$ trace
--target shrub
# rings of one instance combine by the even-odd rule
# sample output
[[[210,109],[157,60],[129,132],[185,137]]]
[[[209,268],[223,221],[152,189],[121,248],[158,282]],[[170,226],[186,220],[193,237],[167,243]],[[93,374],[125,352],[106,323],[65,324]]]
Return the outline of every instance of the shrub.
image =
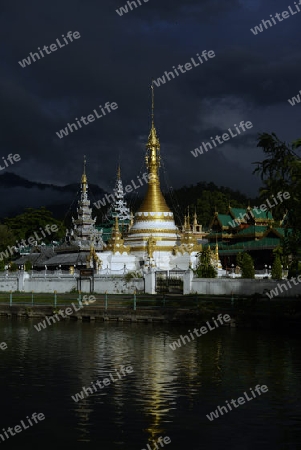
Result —
[[[275,256],[274,262],[273,262],[271,271],[272,279],[274,279],[278,280],[282,279],[282,269],[280,256],[277,253]]]
[[[195,272],[198,278],[214,278],[218,275],[217,274],[215,269],[211,263],[211,253],[210,248],[205,248],[202,252],[200,257],[199,258],[198,265]]]
[[[247,253],[239,253],[237,256],[237,262],[241,269],[242,278],[254,279],[255,277],[255,272],[253,260],[251,256]]]

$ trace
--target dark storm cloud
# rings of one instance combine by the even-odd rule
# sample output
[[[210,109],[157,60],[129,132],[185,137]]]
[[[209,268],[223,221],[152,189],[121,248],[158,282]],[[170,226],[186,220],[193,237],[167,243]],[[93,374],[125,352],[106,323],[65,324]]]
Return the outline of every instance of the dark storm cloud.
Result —
[[[198,1],[150,0],[121,17],[114,11],[127,3],[123,0],[103,2],[95,1],[42,1],[13,1],[1,6],[0,24],[2,70],[0,78],[1,97],[0,138],[2,154],[19,153],[23,162],[14,168],[15,172],[32,180],[63,184],[79,181],[82,169],[83,154],[87,155],[89,180],[110,191],[113,187],[117,164],[121,161],[124,181],[133,179],[140,171],[144,172],[144,151],[150,125],[150,79],[159,77],[179,64],[184,64],[202,50],[215,50],[215,58],[155,89],[155,119],[170,186],[176,187],[204,180],[239,189],[250,195],[255,195],[260,182],[252,176],[252,156],[256,162],[260,157],[260,150],[256,148],[256,133],[275,131],[280,137],[289,141],[298,137],[299,125],[296,119],[301,105],[291,107],[286,101],[300,90],[300,53],[299,46],[301,13],[255,36],[250,32],[250,28],[269,18],[269,14],[285,10],[290,3],[266,1]],[[242,120],[251,120],[254,126],[247,135],[232,140],[224,146],[196,159],[189,153],[204,141]],[[108,101],[118,103],[118,109],[61,139],[55,133],[77,117],[86,116]],[[81,38],[22,69],[18,62],[40,47],[48,46],[70,30],[79,31]]]

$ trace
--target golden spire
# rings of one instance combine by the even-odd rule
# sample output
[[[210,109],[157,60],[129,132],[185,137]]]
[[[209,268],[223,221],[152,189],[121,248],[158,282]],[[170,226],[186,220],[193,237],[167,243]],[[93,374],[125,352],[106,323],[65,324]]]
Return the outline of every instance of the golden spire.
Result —
[[[84,155],[84,169],[81,179],[82,187],[82,191],[85,193],[87,189],[87,184],[86,167],[86,155]]]
[[[145,158],[149,176],[148,190],[141,207],[140,206],[139,212],[170,212],[170,211],[162,194],[160,188],[159,172],[160,164],[160,144],[154,123],[154,92],[153,81],[150,89],[152,90],[151,129],[146,146],[147,150]]]
[[[107,245],[107,249],[112,251],[113,253],[114,254],[118,252],[121,254],[125,252],[126,253],[128,254],[131,248],[125,245],[124,246],[124,241],[122,237],[121,233],[119,229],[118,217],[116,214],[115,219],[115,224],[113,228],[111,238],[108,243]]]
[[[117,175],[117,180],[120,180],[121,179],[121,175],[120,164],[118,164]]]

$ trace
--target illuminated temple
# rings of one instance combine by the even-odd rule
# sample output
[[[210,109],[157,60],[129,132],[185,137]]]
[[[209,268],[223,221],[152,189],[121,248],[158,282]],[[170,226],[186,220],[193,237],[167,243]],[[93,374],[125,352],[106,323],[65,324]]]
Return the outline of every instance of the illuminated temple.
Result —
[[[23,265],[28,259],[36,269],[67,269],[73,274],[75,269],[86,268],[93,268],[98,274],[123,274],[129,272],[140,272],[163,270],[185,270],[196,267],[196,256],[202,249],[200,241],[203,234],[195,214],[192,230],[190,226],[189,212],[185,220],[184,226],[180,229],[176,226],[173,213],[168,206],[161,191],[160,182],[160,143],[157,134],[154,121],[154,91],[152,85],[152,98],[151,127],[147,142],[145,159],[148,176],[148,185],[146,194],[140,208],[133,216],[126,203],[121,176],[120,166],[118,167],[117,178],[113,196],[114,200],[110,207],[108,215],[111,218],[104,227],[96,224],[88,196],[88,178],[86,172],[86,163],[84,159],[84,170],[81,178],[80,193],[77,210],[77,218],[72,217],[72,227],[67,230],[64,241],[50,250],[41,247],[39,251],[32,249],[30,253],[26,253],[16,262]]]
[[[154,113],[154,89],[151,85],[152,91],[151,126],[146,146],[145,160],[148,180],[147,192],[138,211],[133,215],[127,205],[121,177],[120,167],[118,167],[115,194],[109,194],[115,199],[109,209],[110,220],[102,226],[96,224],[88,194],[88,178],[86,172],[86,161],[81,179],[80,198],[78,202],[77,217],[72,219],[72,226],[66,233],[64,241],[52,249],[42,248],[38,251],[35,247],[15,261],[20,264],[30,261],[36,269],[46,268],[53,269],[62,268],[73,273],[76,268],[93,268],[98,274],[123,274],[129,272],[184,270],[196,268],[198,254],[206,247],[211,248],[211,260],[219,276],[224,275],[224,269],[235,263],[237,253],[247,250],[251,253],[257,265],[269,264],[272,259],[272,250],[280,243],[283,233],[282,227],[275,227],[271,213],[263,213],[249,207],[245,210],[229,207],[229,214],[220,214],[216,211],[207,233],[202,229],[202,225],[198,224],[196,210],[191,223],[189,209],[184,218],[184,223],[180,228],[176,225],[173,212],[169,208],[161,191],[160,180],[160,143],[155,126]]]
[[[133,221],[127,232],[122,238],[119,229],[117,216],[114,226],[112,235],[106,249],[97,255],[103,261],[103,270],[120,270],[125,266],[127,270],[152,269],[164,270],[179,269],[186,270],[195,263],[195,257],[201,248],[191,230],[186,229],[182,231],[176,226],[173,213],[167,205],[160,188],[160,144],[154,122],[154,92],[152,87],[152,105],[151,128],[146,146],[146,153],[145,160],[148,173],[148,189],[141,206],[134,216]]]

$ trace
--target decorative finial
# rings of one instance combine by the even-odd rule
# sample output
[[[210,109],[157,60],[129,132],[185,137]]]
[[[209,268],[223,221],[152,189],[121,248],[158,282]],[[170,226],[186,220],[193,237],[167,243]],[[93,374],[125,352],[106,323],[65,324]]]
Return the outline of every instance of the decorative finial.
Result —
[[[86,155],[84,155],[84,168],[83,173],[81,178],[81,182],[83,186],[82,187],[84,194],[87,190],[87,184],[86,167]]]
[[[117,174],[117,179],[120,180],[121,179],[121,175],[120,164],[118,165]]]
[[[152,119],[152,127],[154,127],[154,92],[153,79],[152,81],[151,87],[152,91],[152,111],[151,115]]]

